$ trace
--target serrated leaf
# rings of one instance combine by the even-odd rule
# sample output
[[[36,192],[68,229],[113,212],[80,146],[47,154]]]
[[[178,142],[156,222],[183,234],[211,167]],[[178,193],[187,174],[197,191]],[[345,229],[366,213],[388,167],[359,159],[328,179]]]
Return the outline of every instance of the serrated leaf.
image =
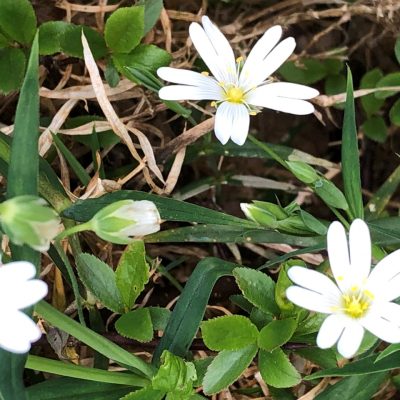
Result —
[[[376,98],[373,92],[371,94],[361,97],[361,103],[364,110],[368,116],[370,116],[377,112],[381,108],[384,103],[384,100]],[[375,88],[379,80],[383,77],[383,73],[378,67],[367,72],[362,78],[360,84],[360,89],[364,89]]]
[[[258,308],[267,313],[273,314],[275,315],[279,313],[279,309],[276,304],[274,297],[275,287],[275,282],[268,276],[266,274],[259,271],[248,268],[235,268],[233,272],[237,283],[245,298]]]
[[[62,21],[49,21],[42,24],[39,28],[39,53],[42,55],[50,55],[61,51],[60,38],[72,24]]]
[[[208,348],[215,351],[228,350],[236,350],[240,348],[245,347],[257,341],[258,335],[258,328],[246,317],[238,315],[228,315],[206,321],[201,324],[201,328],[203,340]]]
[[[171,311],[169,309],[158,307],[147,307],[148,311],[149,310],[154,330],[165,330],[166,327],[168,322],[171,315]]]
[[[193,392],[193,384],[197,378],[196,368],[192,362],[186,362],[181,358],[165,350],[162,354],[161,358],[162,364],[159,369],[159,370],[152,380],[152,387],[158,390],[160,390],[176,396],[172,396],[172,398],[176,397],[184,400],[189,399]]]
[[[83,48],[81,40],[82,30],[89,44],[90,49],[95,59],[103,58],[107,53],[107,48],[103,36],[93,29],[87,26],[83,25],[78,25],[70,24],[59,36],[61,50],[66,54],[75,57],[83,58]]]
[[[105,306],[111,310],[118,313],[123,312],[123,305],[121,296],[115,281],[115,275],[113,270],[108,265],[91,254],[83,253],[78,255],[76,260],[78,273],[83,283],[99,300]]]
[[[21,49],[9,47],[0,49],[0,93],[8,94],[10,92],[14,90],[18,90],[21,86],[24,76],[26,61],[25,55]]]
[[[160,16],[161,12],[163,8],[163,0],[145,0],[144,5],[145,9],[144,10],[144,34],[147,34],[153,27],[156,23]]]
[[[290,362],[286,354],[279,348],[278,348],[271,352],[268,352],[264,350],[260,350],[258,360],[258,364],[261,375],[264,381],[269,385],[279,388],[285,388],[297,385],[301,380],[300,374]]]
[[[209,395],[217,393],[231,384],[239,377],[252,361],[257,352],[257,345],[250,345],[238,350],[225,350],[220,352],[214,359],[209,366],[203,381],[203,389],[205,394]]]
[[[122,7],[117,9],[106,21],[104,34],[107,45],[112,51],[120,53],[128,53],[138,45],[144,34],[144,6],[133,6],[131,7]]]
[[[127,246],[120,259],[115,274],[115,281],[120,293],[125,306],[128,310],[132,308],[137,298],[143,290],[149,279],[149,267],[146,261],[146,256],[144,244],[142,240],[135,240]]]
[[[362,124],[361,129],[366,136],[371,139],[375,141],[380,143],[384,143],[387,137],[387,128],[386,124],[384,120],[381,116],[373,116],[369,118]]]
[[[131,338],[144,343],[153,340],[153,326],[149,310],[145,308],[140,308],[138,309],[124,314],[115,322],[115,327],[119,334],[125,337]]]
[[[347,202],[349,206],[349,210],[353,218],[359,218],[363,219],[364,213],[363,206],[359,156],[357,133],[355,118],[355,113],[352,76],[350,68],[348,66],[347,73],[347,82],[346,99],[343,126],[342,135],[341,157],[342,167],[342,173],[344,185],[344,191]]]
[[[386,75],[380,79],[377,83],[376,87],[385,87],[400,86],[400,72],[394,72]],[[375,93],[375,97],[379,99],[384,99],[389,97],[392,96],[398,92],[394,91],[388,90],[390,91],[380,91]]]
[[[31,43],[34,37],[36,29],[36,15],[30,1],[26,0],[0,0],[0,30],[5,36],[22,44],[27,45]]]
[[[144,388],[128,394],[120,399],[121,400],[161,400],[165,397],[165,392],[153,389],[151,386]]]
[[[258,346],[263,349],[267,351],[272,351],[281,346],[289,341],[296,329],[297,323],[295,319],[289,318],[290,319],[275,320],[271,322],[263,328],[260,332],[258,340]]]

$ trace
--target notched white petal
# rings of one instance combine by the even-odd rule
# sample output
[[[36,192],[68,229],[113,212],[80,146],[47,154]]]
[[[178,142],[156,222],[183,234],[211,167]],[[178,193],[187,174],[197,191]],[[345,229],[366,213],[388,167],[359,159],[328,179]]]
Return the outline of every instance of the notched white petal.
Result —
[[[290,286],[286,291],[286,296],[290,301],[299,306],[309,310],[327,314],[331,314],[333,309],[336,305],[328,296],[296,286]]]
[[[293,83],[283,82],[276,82],[272,83],[266,84],[257,88],[256,90],[260,96],[267,96],[287,98],[296,99],[301,99],[305,100],[314,98],[320,93],[315,89],[307,86]]]
[[[263,95],[262,91],[257,90],[260,88],[256,88],[253,92],[249,93],[247,100],[250,105],[268,108],[277,111],[279,111],[296,115],[303,115],[312,114],[315,110],[314,106],[310,103],[306,101],[302,100],[285,98],[281,97],[267,97]]]
[[[359,348],[363,338],[364,330],[362,326],[357,321],[353,321],[349,320],[342,334],[339,339],[337,348],[339,353],[346,358],[351,358],[355,355]]]
[[[327,317],[323,322],[318,333],[316,342],[319,348],[326,349],[332,347],[339,339],[345,327],[345,320],[343,316],[334,314]]]
[[[159,98],[166,100],[218,100],[220,95],[216,90],[213,90],[206,87],[202,87],[181,85],[173,85],[169,86],[165,86],[159,90]]]
[[[367,278],[370,272],[371,260],[371,240],[368,226],[362,219],[355,219],[350,226],[349,235],[350,263],[351,265],[352,273],[359,276],[362,281]]]

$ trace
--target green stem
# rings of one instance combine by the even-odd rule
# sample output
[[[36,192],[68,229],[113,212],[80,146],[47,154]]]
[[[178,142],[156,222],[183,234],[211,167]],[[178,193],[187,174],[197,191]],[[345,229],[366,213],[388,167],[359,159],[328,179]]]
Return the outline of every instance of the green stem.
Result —
[[[264,143],[254,138],[253,136],[249,135],[248,137],[250,141],[257,145],[257,146],[263,150],[268,154],[276,161],[280,164],[286,169],[288,169],[288,167],[285,161],[274,151],[267,145]]]
[[[81,298],[77,281],[71,265],[66,254],[65,253],[61,245],[60,239],[57,238],[54,245],[58,252],[67,270],[71,283],[74,296],[76,300],[78,315],[80,322],[83,326],[87,326],[84,319],[82,307]]]
[[[88,222],[77,225],[75,225],[61,232],[56,238],[57,241],[60,241],[66,237],[76,233],[84,231],[91,230],[90,220]]]
[[[346,227],[346,229],[349,229],[350,226],[348,221],[342,216],[338,210],[332,207],[327,204],[326,204],[328,207],[335,215],[342,224],[342,225]]]

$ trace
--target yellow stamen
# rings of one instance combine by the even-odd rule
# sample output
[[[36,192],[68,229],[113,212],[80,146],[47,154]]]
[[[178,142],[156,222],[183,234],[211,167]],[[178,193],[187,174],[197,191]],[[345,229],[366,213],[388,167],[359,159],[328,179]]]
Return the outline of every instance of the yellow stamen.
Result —
[[[202,70],[201,75],[205,76],[209,76],[209,72],[205,71],[203,71]]]
[[[232,87],[226,91],[226,100],[233,103],[242,103],[244,99],[244,93],[242,89],[238,87]]]
[[[337,279],[337,281],[343,281],[344,279],[344,277],[342,276],[338,276]]]
[[[358,291],[352,287],[349,291],[353,292],[357,291],[356,293],[346,294],[342,294],[343,309],[344,313],[351,317],[356,319],[361,317],[365,315],[370,306],[370,303],[373,298],[373,294],[368,290],[362,291]]]
[[[248,113],[250,114],[249,115],[253,116],[257,115],[257,112],[253,111],[252,111]]]
[[[211,107],[216,107],[217,105],[218,104],[214,101],[213,101],[210,103]]]
[[[241,56],[236,59],[236,63],[241,63],[243,61],[243,57]]]

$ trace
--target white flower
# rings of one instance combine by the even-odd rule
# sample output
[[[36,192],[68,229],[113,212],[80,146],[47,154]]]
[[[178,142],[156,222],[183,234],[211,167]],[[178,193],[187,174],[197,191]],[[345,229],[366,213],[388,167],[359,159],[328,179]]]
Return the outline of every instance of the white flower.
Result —
[[[318,95],[318,91],[303,85],[281,82],[271,82],[269,78],[293,52],[296,44],[294,38],[289,37],[278,44],[282,34],[281,26],[275,26],[267,30],[251,51],[246,61],[241,56],[235,61],[233,50],[225,37],[206,15],[202,19],[203,28],[199,23],[191,23],[189,30],[190,36],[195,47],[213,75],[211,78],[208,74],[166,67],[159,68],[157,72],[162,79],[179,84],[160,88],[159,97],[166,100],[214,100],[213,105],[217,106],[214,131],[217,137],[223,145],[230,139],[238,145],[242,145],[245,141],[249,130],[250,115],[254,115],[263,107],[298,115],[303,115],[313,113],[314,109],[313,105],[303,99],[310,99]]]
[[[318,272],[300,267],[293,267],[288,270],[289,277],[297,286],[290,286],[286,292],[288,299],[297,305],[310,310],[322,313],[329,314],[322,324],[317,337],[317,345],[324,349],[329,348],[337,342],[338,351],[343,357],[350,358],[355,355],[361,343],[365,329],[384,341],[391,343],[400,342],[400,306],[392,301],[400,296],[400,249],[383,258],[371,272],[371,244],[369,231],[367,226],[362,220],[358,219],[351,224],[348,245],[344,228],[339,222],[333,222],[329,227],[327,240],[329,257],[331,268],[336,284],[326,276]]]
[[[25,353],[29,351],[32,342],[36,341],[41,337],[41,333],[34,321],[20,310],[33,305],[46,296],[48,290],[46,283],[40,280],[34,279],[36,271],[34,265],[29,262],[23,261],[19,261],[6,264],[0,267],[0,319],[1,323],[0,336],[0,347],[8,351],[16,353]]]
[[[120,244],[127,244],[131,242],[135,236],[142,236],[154,233],[160,230],[161,219],[157,207],[153,202],[146,200],[137,201],[129,200],[123,200],[112,203],[100,210],[91,220],[84,224],[79,225],[79,227],[92,230],[101,238],[110,242]]]

